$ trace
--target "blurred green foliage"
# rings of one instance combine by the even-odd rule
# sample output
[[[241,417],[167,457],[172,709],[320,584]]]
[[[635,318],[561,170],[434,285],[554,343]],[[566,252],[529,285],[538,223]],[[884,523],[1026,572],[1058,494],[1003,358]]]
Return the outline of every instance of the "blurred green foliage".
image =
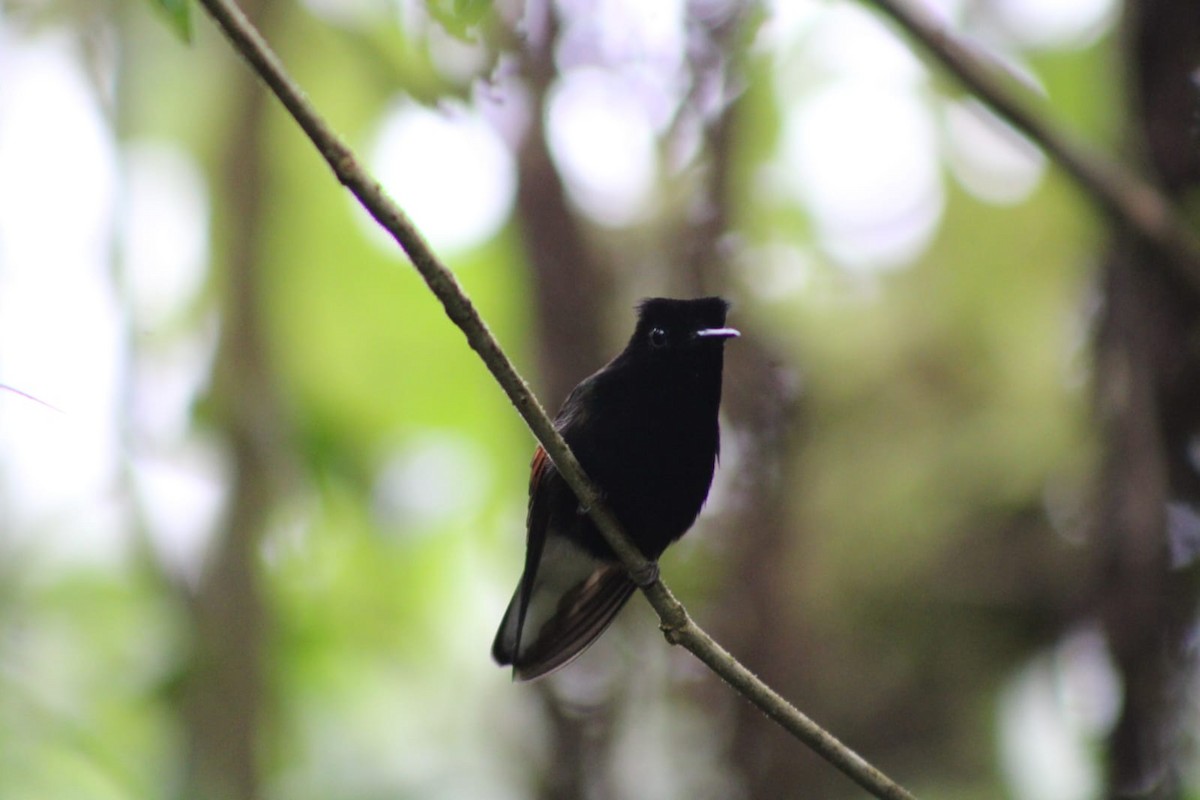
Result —
[[[487,658],[492,629],[521,564],[526,463],[533,444],[497,386],[400,254],[373,241],[366,221],[283,112],[271,102],[262,148],[269,154],[262,252],[272,349],[304,485],[286,499],[264,544],[263,577],[271,615],[268,652],[269,721],[262,746],[268,796],[281,798],[518,797],[538,767],[544,732],[525,696]],[[945,176],[947,203],[935,240],[911,266],[876,276],[849,273],[814,246],[809,212],[798,202],[755,190],[762,170],[776,152],[783,109],[775,79],[773,55],[752,49],[734,162],[735,226],[749,244],[784,243],[802,256],[783,292],[761,292],[763,263],[749,263],[733,278],[739,322],[763,332],[803,381],[806,420],[792,509],[809,536],[793,559],[797,598],[821,630],[861,639],[847,654],[855,678],[891,663],[897,683],[919,678],[923,663],[896,640],[919,636],[930,613],[952,613],[955,586],[937,581],[947,551],[978,518],[1040,504],[1049,486],[1081,487],[1094,456],[1086,407],[1086,297],[1102,228],[1053,168],[1029,197],[1008,208],[982,203]],[[165,797],[179,781],[181,735],[174,690],[190,653],[179,595],[142,547],[116,564],[0,576],[0,797],[26,800]],[[205,21],[185,49],[140,8],[119,7],[112,21],[121,48],[118,130],[122,142],[167,139],[197,158],[217,191],[220,152],[242,130],[229,113],[228,85],[243,66]],[[430,66],[427,41],[384,14],[376,26],[344,28],[288,3],[273,34],[279,53],[328,119],[358,148],[369,146],[382,110],[399,95],[430,101],[468,91]],[[518,366],[533,374],[531,309],[521,242],[510,224],[490,241],[450,259],[457,274]],[[1037,54],[1032,63],[1060,114],[1090,140],[1112,142],[1114,99],[1094,77],[1111,71],[1112,41],[1106,38],[1087,48]],[[390,466],[442,480],[457,476],[464,497],[396,505],[383,480]],[[722,575],[706,541],[669,556],[665,574],[700,594],[717,589]],[[964,680],[961,713],[980,734],[964,746],[987,758],[995,685]],[[994,769],[971,780],[932,774],[915,779],[928,797],[994,796],[1001,782]],[[455,2],[428,6],[452,34],[468,36],[490,4]],[[157,0],[180,35],[189,36],[188,3]],[[610,231],[596,234],[613,250],[636,247]],[[974,659],[1019,658],[1001,646]],[[37,560],[36,552],[11,551],[5,558]],[[872,646],[880,665],[857,663]],[[714,585],[693,589],[692,570]],[[212,238],[223,236],[217,207]],[[203,325],[201,311],[180,326]],[[653,665],[674,655],[647,653]]]
[[[171,29],[185,42],[191,41],[193,31],[190,0],[152,0],[152,5],[158,9],[165,17]]]

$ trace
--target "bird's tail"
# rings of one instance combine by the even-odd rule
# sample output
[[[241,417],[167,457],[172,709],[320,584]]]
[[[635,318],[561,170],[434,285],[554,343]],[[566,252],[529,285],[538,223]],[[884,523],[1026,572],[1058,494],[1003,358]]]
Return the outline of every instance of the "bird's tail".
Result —
[[[493,644],[493,657],[500,665],[513,665],[513,680],[526,681],[541,677],[567,664],[579,655],[604,632],[636,588],[620,564],[595,560],[594,568],[584,578],[564,589],[554,590],[553,581],[535,581],[523,619],[521,614],[523,577],[506,611]]]

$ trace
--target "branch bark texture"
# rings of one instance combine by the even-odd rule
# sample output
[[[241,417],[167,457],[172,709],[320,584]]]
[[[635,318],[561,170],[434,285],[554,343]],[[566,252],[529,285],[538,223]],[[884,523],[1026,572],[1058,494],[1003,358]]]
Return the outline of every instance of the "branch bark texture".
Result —
[[[391,233],[445,309],[447,316],[459,327],[585,507],[616,554],[639,585],[660,618],[662,629],[670,642],[684,646],[753,704],[873,795],[888,800],[912,800],[912,795],[807,717],[750,672],[698,627],[658,577],[656,568],[630,542],[528,386],[516,370],[449,269],[435,255],[409,219],[359,163],[353,153],[327,125],[299,87],[289,77],[278,58],[237,6],[227,0],[200,1],[234,46],[287,109],[326,160],[339,181],[346,186],[382,227]]]

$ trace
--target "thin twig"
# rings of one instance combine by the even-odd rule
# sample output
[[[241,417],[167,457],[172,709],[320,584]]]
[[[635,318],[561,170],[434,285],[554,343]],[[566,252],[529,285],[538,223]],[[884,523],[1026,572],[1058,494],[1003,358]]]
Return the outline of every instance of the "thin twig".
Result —
[[[1177,272],[1194,288],[1200,292],[1200,236],[1185,223],[1170,201],[1152,185],[1129,169],[1090,151],[1025,106],[972,47],[959,40],[929,12],[901,0],[863,0],[894,21],[979,100],[1038,145],[1077,183],[1091,202],[1164,253]]]
[[[0,391],[6,391],[15,394],[61,414],[65,413],[59,408],[39,398],[14,387],[4,384],[0,384]]]
[[[638,577],[658,574],[653,565],[629,541],[527,385],[515,369],[451,272],[438,260],[408,218],[358,162],[351,150],[337,137],[290,78],[270,48],[231,0],[200,0],[207,10],[245,59],[281,101],[327,161],[337,177],[380,224],[392,234],[442,304],[449,318],[460,328],[535,435],[632,576]],[[668,641],[684,646],[757,707],[876,797],[888,800],[913,800],[913,796],[788,703],[721,648],[695,624],[657,576],[641,587],[659,616]]]

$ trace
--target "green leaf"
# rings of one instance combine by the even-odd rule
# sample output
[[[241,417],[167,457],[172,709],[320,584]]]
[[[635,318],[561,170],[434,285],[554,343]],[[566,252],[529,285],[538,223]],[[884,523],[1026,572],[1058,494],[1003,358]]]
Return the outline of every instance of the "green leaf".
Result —
[[[184,43],[190,44],[192,40],[192,29],[190,0],[150,0],[151,4],[164,13],[168,24]]]
[[[426,0],[427,11],[450,35],[461,40],[472,41],[472,30],[478,26],[492,9],[491,0]]]

